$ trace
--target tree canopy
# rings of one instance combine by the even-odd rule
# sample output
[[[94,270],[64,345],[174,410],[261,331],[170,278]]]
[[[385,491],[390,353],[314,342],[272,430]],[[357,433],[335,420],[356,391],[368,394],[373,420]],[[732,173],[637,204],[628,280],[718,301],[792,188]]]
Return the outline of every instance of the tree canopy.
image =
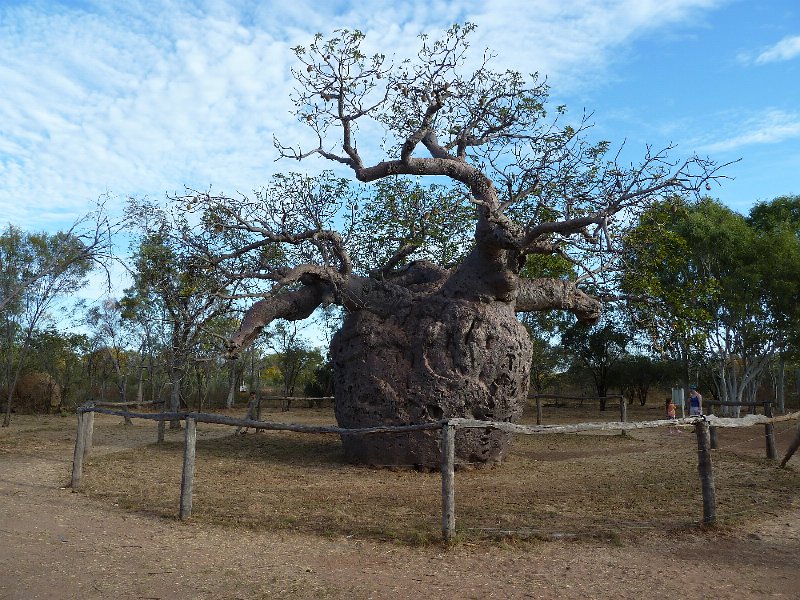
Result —
[[[589,321],[599,317],[599,303],[576,287],[585,281],[598,282],[602,272],[612,266],[617,231],[653,202],[673,192],[694,192],[719,175],[717,164],[698,157],[674,161],[668,147],[656,152],[648,148],[639,164],[622,164],[605,141],[588,141],[589,115],[570,121],[563,106],[548,107],[548,87],[538,76],[491,68],[495,58],[488,52],[473,54],[468,41],[474,25],[454,25],[438,40],[422,35],[416,57],[368,56],[361,47],[365,36],[357,30],[338,30],[329,39],[319,34],[309,45],[293,48],[300,65],[293,72],[298,86],[294,98],[297,118],[308,126],[319,144],[306,148],[274,140],[283,158],[302,160],[317,156],[349,168],[357,181],[375,185],[369,195],[328,173],[316,178],[294,175],[277,176],[271,187],[246,199],[195,193],[183,198],[186,206],[200,207],[211,229],[202,243],[210,262],[233,277],[270,283],[255,294],[265,299],[254,306],[230,346],[235,353],[275,318],[304,319],[318,306],[335,302],[349,310],[368,305],[375,311],[409,279],[444,279],[442,293],[472,299],[488,298],[514,303],[518,311],[566,309]],[[518,277],[530,255],[558,255],[576,265],[573,279]],[[409,178],[432,177],[436,184],[427,188]],[[248,257],[253,268],[245,268],[238,262]]]

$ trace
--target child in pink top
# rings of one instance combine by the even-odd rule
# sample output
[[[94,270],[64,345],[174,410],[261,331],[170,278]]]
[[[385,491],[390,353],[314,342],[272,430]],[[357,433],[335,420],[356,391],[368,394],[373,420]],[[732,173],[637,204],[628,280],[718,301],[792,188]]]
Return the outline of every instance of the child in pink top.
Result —
[[[667,396],[665,406],[666,414],[665,418],[671,420],[676,420],[676,407],[674,403],[670,397]],[[668,433],[681,433],[679,429],[674,426],[668,428]]]

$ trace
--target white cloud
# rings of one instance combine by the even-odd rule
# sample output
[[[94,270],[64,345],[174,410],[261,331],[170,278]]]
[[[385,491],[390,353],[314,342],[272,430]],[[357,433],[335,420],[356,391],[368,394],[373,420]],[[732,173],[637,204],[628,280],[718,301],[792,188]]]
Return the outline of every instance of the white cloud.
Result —
[[[719,0],[578,0],[568,2],[557,2],[546,0],[487,0],[481,10],[466,16],[480,25],[478,33],[481,42],[497,51],[504,61],[525,73],[535,69],[547,75],[559,90],[568,90],[591,84],[608,75],[608,66],[623,59],[633,42],[657,32],[662,32],[679,23],[694,22],[699,12],[717,7],[723,3]]]
[[[699,149],[704,152],[715,153],[732,151],[749,145],[773,144],[800,137],[800,113],[793,113],[775,109],[769,109],[758,115],[747,118],[735,118],[730,120],[739,123],[737,129],[722,139],[716,141],[704,143]]]
[[[755,64],[764,64],[773,62],[790,60],[800,55],[800,35],[796,36],[790,36],[784,38],[774,45],[761,52],[755,59]]]
[[[106,190],[119,195],[159,195],[186,185],[231,193],[259,187],[274,170],[301,168],[295,163],[274,163],[273,132],[286,141],[312,143],[307,130],[299,126],[290,114],[292,46],[309,42],[314,33],[344,26],[364,30],[370,48],[406,55],[413,51],[419,31],[436,33],[456,21],[471,20],[479,25],[474,48],[492,47],[500,57],[496,67],[541,71],[563,86],[585,85],[598,75],[621,49],[640,37],[692,19],[699,12],[719,5],[719,0],[584,0],[566,3],[558,0],[420,0],[404,2],[321,3],[309,0],[231,4],[220,2],[121,3],[98,0],[83,10],[53,3],[23,3],[0,7],[0,139],[0,212],[6,220],[33,227],[51,226],[56,221],[70,222]],[[317,170],[331,166],[320,161],[305,163],[302,168]]]

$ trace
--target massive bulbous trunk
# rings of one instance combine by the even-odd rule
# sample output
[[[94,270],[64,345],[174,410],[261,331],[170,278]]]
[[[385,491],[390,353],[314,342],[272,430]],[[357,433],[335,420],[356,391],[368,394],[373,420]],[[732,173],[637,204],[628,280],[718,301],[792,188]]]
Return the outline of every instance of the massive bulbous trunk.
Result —
[[[367,310],[359,310],[350,314],[331,343],[336,399],[336,417],[340,426],[350,428],[383,425],[403,425],[456,417],[512,422],[521,415],[528,390],[531,347],[528,333],[516,318],[513,305],[507,302],[454,299],[435,293],[402,302],[389,316],[380,316]],[[348,460],[374,465],[400,465],[420,467],[437,467],[441,461],[436,430],[398,434],[348,435],[342,437]],[[510,443],[510,435],[487,428],[458,431],[456,441],[456,461],[458,465],[493,463],[502,459]]]
[[[509,253],[482,254],[475,251],[453,272],[420,260],[385,277],[340,277],[333,285],[311,276],[299,288],[259,301],[247,312],[239,332],[228,342],[231,352],[248,345],[274,318],[304,319],[320,304],[336,302],[345,307],[348,316],[331,342],[337,421],[344,428],[418,424],[450,418],[471,418],[490,421],[514,421],[521,415],[528,390],[531,350],[529,334],[516,318],[516,312],[554,309],[571,310],[580,320],[593,321],[599,316],[599,302],[577,289],[573,283],[556,279],[525,280],[508,265],[518,264],[518,257]],[[342,438],[348,460],[380,466],[439,467],[439,431],[416,431],[403,433],[344,434]],[[456,431],[456,464],[460,466],[502,461],[511,441],[509,435],[488,427]]]

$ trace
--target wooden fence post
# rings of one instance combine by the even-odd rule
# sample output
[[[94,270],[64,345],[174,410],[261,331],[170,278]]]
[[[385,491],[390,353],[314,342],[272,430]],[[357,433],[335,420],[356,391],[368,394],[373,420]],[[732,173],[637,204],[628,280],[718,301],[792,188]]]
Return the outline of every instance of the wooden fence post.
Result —
[[[703,524],[708,525],[713,524],[716,519],[716,503],[712,461],[710,449],[710,437],[708,424],[704,421],[698,421],[695,425],[695,431],[697,439],[698,449],[698,469],[701,481],[703,500]]]
[[[83,465],[85,452],[86,430],[84,425],[85,419],[85,412],[78,411],[78,420],[76,439],[73,458],[73,466],[70,487],[76,489],[80,486],[80,482],[82,475]]]
[[[800,423],[799,421],[797,428],[794,438],[790,444],[784,457],[781,462],[781,467],[785,467],[788,462],[796,451],[800,448]]]
[[[84,425],[85,431],[83,457],[84,461],[89,457],[92,449],[93,441],[93,432],[95,415],[94,411],[83,412]]]
[[[620,403],[619,407],[620,413],[620,422],[627,422],[627,409],[626,400],[624,396],[620,396]]]
[[[777,454],[775,444],[775,440],[774,423],[766,423],[764,426],[765,430],[766,452],[767,459],[777,459]],[[764,402],[764,414],[769,418],[773,418],[773,410],[771,402]]]
[[[195,419],[187,416],[186,423],[184,457],[181,483],[180,506],[180,520],[186,520],[191,517],[192,507],[192,497],[193,481],[195,469],[196,423]]]
[[[157,443],[163,443],[165,438],[165,421],[160,419],[157,423]]]
[[[541,425],[542,423],[542,401],[541,397],[537,397],[536,399],[537,421],[537,425]]]
[[[448,543],[452,540],[455,530],[454,493],[455,428],[450,422],[446,421],[442,426],[441,439],[441,463],[442,485],[442,534],[444,542]]]

